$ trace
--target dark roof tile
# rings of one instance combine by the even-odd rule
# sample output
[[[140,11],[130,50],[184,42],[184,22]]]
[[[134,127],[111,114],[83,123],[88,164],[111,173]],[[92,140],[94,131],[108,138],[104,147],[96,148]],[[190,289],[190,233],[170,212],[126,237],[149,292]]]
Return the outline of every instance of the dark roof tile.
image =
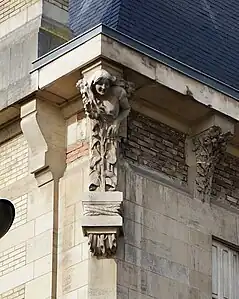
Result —
[[[69,9],[70,15],[70,26],[76,36],[100,23],[105,24],[158,50],[227,84],[239,89],[239,73],[237,53],[239,48],[239,6],[236,0],[224,1],[226,0],[199,0],[197,1],[185,0],[88,0],[71,0]]]

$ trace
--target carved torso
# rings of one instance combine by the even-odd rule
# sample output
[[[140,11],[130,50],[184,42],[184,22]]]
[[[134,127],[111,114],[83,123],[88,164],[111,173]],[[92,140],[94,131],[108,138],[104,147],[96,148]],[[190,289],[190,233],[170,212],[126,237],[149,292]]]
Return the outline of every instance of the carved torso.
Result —
[[[118,135],[120,123],[126,118],[130,110],[128,99],[129,96],[131,96],[134,89],[132,84],[123,80],[117,80],[116,77],[112,76],[106,70],[97,70],[90,82],[83,79],[78,81],[77,86],[81,93],[86,115],[92,120],[91,125],[90,158],[90,178],[89,191],[115,191],[117,184],[117,156],[119,137]]]
[[[118,117],[120,110],[120,102],[121,98],[126,97],[126,93],[124,89],[122,87],[118,86],[114,86],[110,88],[110,90],[103,96],[99,97],[99,101],[100,100],[102,104],[101,108],[103,111],[105,115],[105,117],[115,119]]]

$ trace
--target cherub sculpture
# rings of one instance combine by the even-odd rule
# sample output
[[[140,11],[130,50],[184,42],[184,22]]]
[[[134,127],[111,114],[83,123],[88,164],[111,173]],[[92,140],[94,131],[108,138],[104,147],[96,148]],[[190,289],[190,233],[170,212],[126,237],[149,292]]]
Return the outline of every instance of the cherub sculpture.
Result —
[[[88,116],[92,119],[91,154],[90,169],[90,191],[94,191],[99,189],[102,191],[113,191],[116,189],[117,179],[117,171],[116,167],[117,157],[117,139],[120,125],[123,119],[127,117],[130,111],[130,107],[128,99],[133,94],[133,85],[123,80],[118,81],[115,77],[111,75],[103,69],[96,71],[89,83],[83,79],[79,80],[76,85],[81,92],[85,111]]]

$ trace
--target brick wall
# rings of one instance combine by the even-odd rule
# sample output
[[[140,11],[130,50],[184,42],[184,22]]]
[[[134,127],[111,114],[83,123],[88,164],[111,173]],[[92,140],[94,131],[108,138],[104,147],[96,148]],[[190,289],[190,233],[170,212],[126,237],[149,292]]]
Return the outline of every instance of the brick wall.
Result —
[[[0,295],[0,299],[24,299],[25,297],[25,285],[20,285],[22,286],[19,286]]]
[[[19,135],[1,145],[0,146],[0,189],[5,187],[22,178],[28,174],[28,146],[26,141],[22,135]]]
[[[89,151],[89,142],[87,132],[87,120],[83,112],[81,112],[77,114],[68,119],[67,124],[67,140],[66,159],[66,163],[70,163],[84,156],[88,155]]]
[[[239,158],[227,153],[226,153],[223,158],[220,162],[216,167],[214,174],[212,190],[212,196],[217,200],[225,203],[230,205],[239,207]]]
[[[24,266],[26,263],[26,246],[25,241],[24,243],[17,245],[5,251],[0,253],[0,277],[9,273],[19,268]]]
[[[187,178],[187,167],[185,161],[185,134],[174,129],[162,123],[156,121],[132,110],[128,122],[128,137],[123,147],[125,157],[133,163],[145,166],[162,173],[173,179],[177,178],[186,184]]]
[[[0,23],[17,14],[23,10],[27,7],[30,6],[40,0],[1,0],[0,3]]]
[[[68,9],[69,1],[67,0],[47,0],[47,2],[48,2],[55,5],[60,8],[64,10],[68,11]]]
[[[27,221],[27,206],[28,194],[24,194],[24,195],[19,197],[12,200],[13,205],[14,203],[15,211],[15,218],[13,224],[11,228],[11,230],[16,228],[17,227],[26,223]]]
[[[88,155],[89,151],[89,147],[88,142],[84,141],[79,141],[72,145],[67,147],[67,155],[66,162],[69,163],[75,161],[75,160],[84,156]]]

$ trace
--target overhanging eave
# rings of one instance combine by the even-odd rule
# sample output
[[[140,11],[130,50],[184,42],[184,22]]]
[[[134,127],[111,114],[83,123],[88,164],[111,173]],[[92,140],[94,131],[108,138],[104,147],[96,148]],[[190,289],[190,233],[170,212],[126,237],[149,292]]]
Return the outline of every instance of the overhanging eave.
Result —
[[[183,95],[189,95],[195,100],[200,103],[216,110],[234,119],[239,120],[239,104],[237,100],[239,97],[239,92],[231,87],[220,82],[167,56],[162,53],[105,26],[99,25],[91,30],[61,46],[34,62],[32,74],[33,76],[37,74],[38,80],[38,88],[41,90],[46,90],[58,81],[62,83],[66,77],[69,83],[69,74],[71,74],[73,82],[68,86],[74,87],[77,79],[80,75],[80,70],[86,65],[100,57],[106,58],[143,75],[156,83],[163,85]],[[74,96],[76,90],[69,95]]]

